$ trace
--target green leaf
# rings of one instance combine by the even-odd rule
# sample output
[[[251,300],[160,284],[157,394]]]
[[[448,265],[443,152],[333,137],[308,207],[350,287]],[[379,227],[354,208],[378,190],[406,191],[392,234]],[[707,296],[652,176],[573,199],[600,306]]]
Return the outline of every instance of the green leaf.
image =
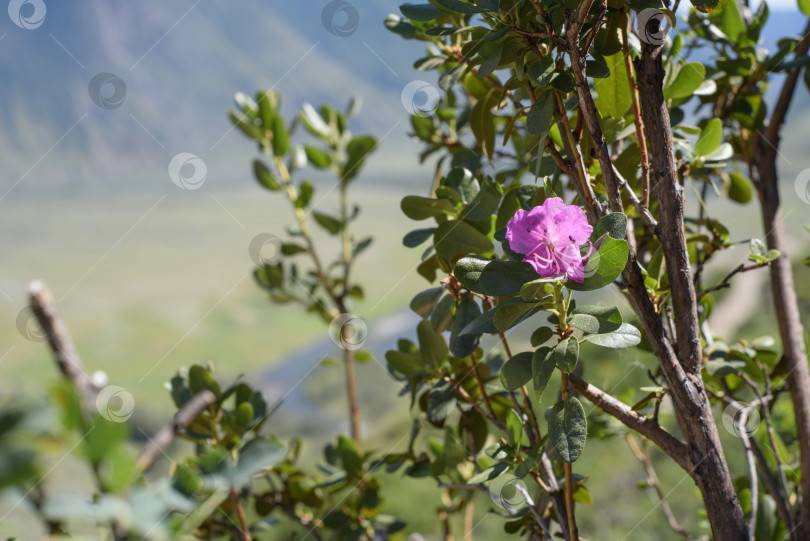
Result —
[[[322,227],[330,233],[334,235],[339,233],[342,229],[342,224],[339,220],[335,218],[322,213],[317,212],[313,212],[312,214],[316,222]]]
[[[443,12],[431,4],[404,4],[399,6],[400,11],[404,16],[413,21],[424,22],[431,21],[443,14]]]
[[[467,480],[468,484],[480,484],[498,477],[509,469],[509,464],[505,462],[498,463],[491,467],[484,470]]]
[[[507,390],[515,390],[520,388],[532,379],[532,352],[521,352],[511,357],[503,366],[501,370],[501,382]]]
[[[312,196],[314,192],[314,188],[311,182],[307,181],[302,181],[300,185],[298,197],[295,201],[295,208],[304,208],[308,205],[311,200]]]
[[[435,332],[440,333],[446,330],[453,319],[454,313],[455,301],[452,295],[448,294],[443,296],[435,306],[430,315],[430,320],[432,327]]]
[[[725,186],[728,197],[733,201],[742,204],[748,203],[751,199],[753,194],[753,188],[751,183],[747,176],[737,172],[728,173],[729,183]]]
[[[282,254],[287,255],[294,255],[307,252],[307,249],[304,247],[294,243],[285,242],[281,244],[281,250]]]
[[[554,88],[564,93],[569,93],[574,91],[575,87],[575,80],[573,74],[567,69],[563,69],[560,71],[556,71],[552,77],[550,83]]]
[[[448,199],[436,199],[413,196],[406,196],[401,202],[401,209],[406,216],[414,220],[422,220],[452,212],[455,210],[453,205]]]
[[[599,289],[613,283],[621,274],[626,264],[629,253],[629,246],[625,240],[618,240],[607,235],[602,242],[585,263],[585,281],[581,284],[569,280],[565,285],[570,289],[581,291],[589,291]]]
[[[332,163],[332,156],[328,153],[318,148],[307,145],[304,149],[308,160],[316,167],[323,169],[330,167]]]
[[[569,397],[564,401],[560,401],[553,406],[548,422],[549,430],[549,440],[559,458],[565,462],[572,463],[579,458],[586,442],[587,424],[585,413],[581,404],[576,397]]]
[[[275,179],[267,166],[261,160],[255,160],[253,164],[254,170],[254,175],[261,185],[267,189],[273,191],[277,191],[281,189],[280,183]]]
[[[511,328],[517,322],[526,318],[527,313],[538,308],[538,303],[515,303],[513,304],[503,304],[498,306],[493,321],[496,328],[499,332],[504,332]]]
[[[532,375],[534,388],[538,396],[538,400],[542,400],[542,395],[548,384],[555,370],[556,366],[554,358],[550,355],[551,349],[547,347],[541,347],[534,352],[532,359]]]
[[[810,0],[798,0],[798,6],[800,10],[805,16],[810,17]]]
[[[366,136],[353,138],[347,146],[346,150],[347,154],[347,161],[343,170],[342,182],[347,182],[356,176],[359,172],[366,158],[375,148],[377,144],[375,137]]]
[[[530,80],[535,87],[542,87],[548,85],[555,71],[555,64],[554,59],[550,56],[545,56],[536,61],[529,67],[528,74]]]
[[[436,4],[448,10],[460,13],[472,14],[475,13],[481,13],[497,11],[497,8],[494,9],[483,6],[478,6],[456,0],[434,0]]]
[[[575,338],[569,337],[559,342],[552,350],[549,356],[556,366],[563,372],[568,373],[573,371],[578,361],[579,349],[579,343]]]
[[[583,337],[583,340],[605,347],[612,348],[624,348],[636,346],[641,342],[641,334],[633,325],[626,323],[622,323],[617,330],[608,333],[600,334],[588,334]]]
[[[613,332],[620,328],[622,321],[622,317],[620,311],[615,307],[606,307],[588,305],[577,307],[567,321],[571,325],[578,329],[590,334],[601,334]]]
[[[593,229],[591,241],[595,243],[599,239],[606,234],[615,239],[625,239],[628,220],[625,214],[618,212],[614,212],[602,217],[596,224]]]
[[[620,52],[604,58],[610,70],[610,76],[594,80],[594,86],[598,94],[596,102],[597,107],[602,116],[608,116],[616,118],[622,118],[632,105],[632,99],[629,88],[627,74],[624,61],[623,54]]]
[[[410,248],[416,247],[431,238],[437,228],[426,228],[412,231],[405,235],[403,239],[403,245]]]
[[[712,118],[703,129],[695,145],[694,150],[696,155],[705,157],[709,155],[717,149],[722,141],[722,121],[718,118]]]
[[[406,376],[413,376],[420,373],[424,370],[424,364],[422,358],[418,355],[406,353],[394,350],[390,350],[386,352],[385,357],[390,367],[394,370]]]
[[[483,254],[492,252],[493,248],[492,242],[476,228],[464,221],[457,220],[445,222],[439,225],[434,234],[434,243],[437,254],[450,261],[456,255],[476,254]]]
[[[523,424],[520,416],[514,409],[510,409],[507,419],[507,434],[508,442],[513,449],[518,449],[521,447],[523,439]]]
[[[434,332],[430,322],[426,320],[422,320],[417,327],[417,334],[420,346],[420,352],[422,357],[432,368],[437,369],[443,365],[448,356],[448,350],[444,339],[440,333]]]
[[[529,135],[546,135],[548,131],[552,118],[553,108],[553,92],[546,92],[532,105],[527,115],[526,121],[526,125]]]
[[[664,97],[667,99],[674,99],[683,98],[691,96],[694,92],[702,83],[705,78],[705,68],[703,64],[699,62],[693,62],[682,66],[675,79],[668,87],[664,89]]]
[[[355,440],[341,434],[338,438],[337,452],[344,469],[348,473],[357,473],[363,468],[363,460]]]
[[[518,293],[524,284],[539,277],[529,263],[486,259],[482,257],[474,256],[460,258],[455,265],[453,271],[457,279],[467,288],[477,293],[492,296],[506,296]]]
[[[540,327],[535,330],[531,336],[530,341],[532,347],[537,347],[547,342],[556,333],[549,327]]]
[[[712,13],[712,18],[719,27],[732,42],[737,42],[740,35],[744,33],[746,29],[746,25],[739,11],[736,1],[727,1],[723,7],[716,12]]]
[[[291,147],[288,131],[284,123],[284,118],[280,113],[276,112],[273,117],[272,130],[272,145],[274,156],[282,156],[288,153]]]
[[[449,349],[452,355],[461,358],[471,355],[475,350],[479,341],[479,336],[472,334],[463,334],[463,330],[467,327],[467,325],[478,318],[481,314],[481,310],[472,295],[466,295],[457,304],[455,316],[453,320],[449,342]]]

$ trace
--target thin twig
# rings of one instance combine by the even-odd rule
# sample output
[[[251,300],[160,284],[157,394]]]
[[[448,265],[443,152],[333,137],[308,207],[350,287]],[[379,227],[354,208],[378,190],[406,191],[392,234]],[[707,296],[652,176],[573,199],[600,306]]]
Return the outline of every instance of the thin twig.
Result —
[[[642,437],[640,446],[636,441],[635,437],[632,433],[628,433],[626,439],[635,457],[644,466],[648,479],[648,485],[652,487],[656,493],[661,508],[669,525],[672,530],[690,541],[694,539],[680,524],[677,520],[663,492],[656,472],[651,460],[646,443],[646,439]]]
[[[757,269],[768,266],[771,262],[767,261],[746,266],[743,262],[723,278],[721,282],[707,290],[701,291],[698,297],[699,299],[708,294],[728,287],[730,286],[730,280],[737,274]]]
[[[164,426],[149,442],[138,457],[136,464],[140,471],[147,471],[154,462],[171,444],[178,433],[186,428],[201,413],[217,399],[211,391],[203,390],[196,394],[185,404],[180,408],[171,421]]]

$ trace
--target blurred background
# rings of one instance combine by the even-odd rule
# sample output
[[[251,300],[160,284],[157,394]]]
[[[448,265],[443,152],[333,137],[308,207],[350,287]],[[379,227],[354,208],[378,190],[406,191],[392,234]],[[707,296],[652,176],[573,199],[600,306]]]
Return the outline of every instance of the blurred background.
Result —
[[[78,3],[48,2],[46,16],[29,30],[0,15],[0,397],[44,395],[59,375],[26,307],[26,285],[35,278],[49,283],[89,372],[101,371],[135,398],[133,439],[154,431],[167,420],[174,408],[164,385],[180,367],[210,360],[225,379],[244,375],[262,386],[269,402],[284,401],[268,427],[283,436],[306,435],[309,461],[316,464],[321,444],[347,428],[342,369],[321,362],[339,351],[316,316],[271,304],[253,282],[250,242],[259,233],[281,234],[294,220],[282,198],[262,190],[252,178],[251,162],[258,152],[227,119],[235,91],[251,95],[259,88],[279,90],[287,118],[306,102],[344,107],[354,95],[362,98],[363,108],[353,123],[353,132],[373,134],[381,143],[353,187],[354,200],[364,208],[356,230],[376,237],[356,272],[366,288],[366,299],[351,308],[368,323],[368,346],[377,358],[359,367],[366,438],[382,453],[392,449],[410,429],[407,397],[398,398],[399,385],[385,372],[383,353],[411,332],[418,317],[405,308],[414,294],[429,286],[415,271],[420,252],[402,247],[402,235],[417,227],[398,210],[401,196],[429,192],[434,164],[418,165],[419,146],[409,138],[410,119],[401,97],[406,84],[430,76],[413,70],[413,62],[424,55],[423,46],[389,33],[381,23],[399,4],[381,0],[352,0],[338,10],[324,10],[328,2],[177,0],[167,3],[85,1]],[[605,539],[664,539],[655,534],[663,523],[654,498],[636,486],[644,473],[621,442],[593,442],[576,469],[589,477],[595,506],[581,511],[584,532],[605,527]],[[795,235],[795,257],[805,254],[810,207],[793,194],[794,178],[808,166],[806,127],[810,121],[810,98],[801,86],[785,132],[781,168],[787,227]],[[773,333],[765,272],[742,275],[712,316],[715,332],[729,340]],[[587,369],[602,386],[618,392],[642,383],[652,359],[632,350],[620,356],[594,359]],[[394,495],[391,512],[415,518],[416,525],[433,532],[438,493],[394,475],[388,484]],[[745,206],[722,202],[715,210],[739,242],[762,235],[756,200]],[[694,487],[676,469],[662,465],[662,485],[673,492],[673,508],[688,526],[699,521]],[[793,1],[772,2],[764,47],[804,25]],[[179,153],[193,153],[204,163],[205,179],[195,190],[182,189],[170,179],[169,162]],[[313,173],[318,209],[335,209],[331,179]],[[745,241],[707,275],[718,278],[749,254]],[[25,526],[24,513],[16,512],[0,523],[0,535],[19,535]],[[617,486],[627,487],[628,503],[603,515]],[[806,268],[801,266],[796,277],[806,312],[810,295]],[[69,485],[75,481],[65,467],[53,469],[54,482]],[[517,329],[513,340],[528,347],[528,339]],[[486,522],[476,531],[490,539]]]

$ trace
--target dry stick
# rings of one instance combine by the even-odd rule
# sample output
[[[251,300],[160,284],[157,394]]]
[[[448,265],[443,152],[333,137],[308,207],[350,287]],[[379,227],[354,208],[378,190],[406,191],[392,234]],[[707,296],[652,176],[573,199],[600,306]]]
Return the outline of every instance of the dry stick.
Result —
[[[216,397],[211,391],[203,390],[196,394],[185,404],[180,408],[171,421],[164,426],[151,440],[138,457],[136,464],[140,471],[147,471],[154,462],[171,444],[178,433],[188,427],[190,423],[209,406],[215,402]]]
[[[659,504],[671,529],[675,532],[689,540],[694,539],[680,524],[677,520],[663,492],[655,469],[652,463],[646,444],[646,439],[642,439],[642,445],[638,444],[633,434],[628,433],[626,439],[635,457],[644,467],[648,477],[648,481],[655,491],[659,501]]]
[[[60,370],[74,385],[86,412],[91,412],[95,410],[95,403],[100,389],[82,369],[80,359],[71,336],[58,311],[53,295],[43,282],[38,280],[29,284],[30,306],[45,334],[55,360]]]
[[[576,524],[575,513],[575,508],[573,498],[573,485],[572,466],[570,462],[564,460],[565,490],[565,496],[568,524],[571,541],[579,541],[578,529]],[[568,373],[561,372],[562,379],[561,386],[562,400],[565,401],[568,393]]]
[[[773,293],[773,300],[779,326],[781,339],[788,372],[787,376],[794,408],[800,455],[801,474],[801,500],[799,504],[799,525],[793,539],[810,539],[810,372],[807,361],[807,353],[803,339],[804,333],[794,285],[793,273],[788,255],[789,244],[785,231],[780,200],[776,162],[781,130],[794,95],[799,75],[798,70],[787,75],[767,127],[767,137],[760,134],[756,138],[754,163],[758,174],[760,199],[768,249],[778,249],[782,254],[771,266],[771,285]],[[803,33],[804,38],[796,45],[795,58],[799,59],[807,55],[810,44],[810,22]]]
[[[234,489],[230,493],[230,499],[236,513],[241,539],[241,541],[253,541],[245,519],[244,510],[239,500],[238,494]]]
[[[629,49],[628,34],[628,27],[630,22],[626,11],[623,11],[621,28],[622,32],[622,48],[625,65],[632,102],[633,113],[639,147],[642,175],[642,194],[641,205],[645,208],[649,208],[650,170],[646,139],[641,113],[638,91],[638,87],[635,80],[633,67]]]

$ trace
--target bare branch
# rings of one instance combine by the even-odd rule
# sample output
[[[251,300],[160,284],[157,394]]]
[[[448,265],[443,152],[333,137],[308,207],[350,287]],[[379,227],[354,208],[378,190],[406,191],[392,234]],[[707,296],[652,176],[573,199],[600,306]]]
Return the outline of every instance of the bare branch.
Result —
[[[69,332],[59,313],[53,296],[44,282],[34,281],[29,285],[30,303],[32,311],[46,335],[48,343],[58,366],[63,375],[70,379],[73,383],[87,412],[95,409],[95,403],[100,389],[82,369],[79,356]]]
[[[217,399],[211,391],[203,390],[193,396],[174,416],[171,422],[165,425],[150,441],[148,446],[144,448],[137,460],[136,465],[140,471],[146,471],[154,462],[171,444],[178,433],[186,427],[201,413]]]
[[[574,374],[569,374],[569,381],[578,392],[600,409],[618,420],[631,429],[646,437],[656,445],[686,471],[692,470],[694,465],[686,445],[653,420],[637,413],[630,407],[607,393],[583,380]]]

